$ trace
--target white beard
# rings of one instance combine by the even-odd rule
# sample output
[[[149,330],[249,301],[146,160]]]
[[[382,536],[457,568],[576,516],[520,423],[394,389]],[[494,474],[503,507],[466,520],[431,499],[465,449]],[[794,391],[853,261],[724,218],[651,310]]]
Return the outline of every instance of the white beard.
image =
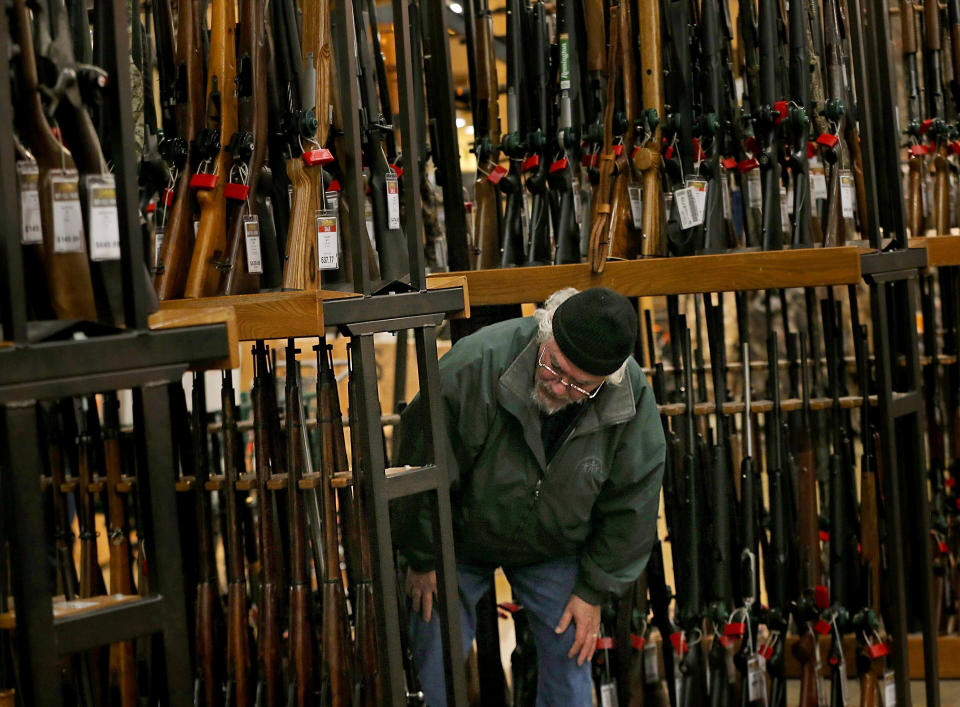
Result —
[[[551,415],[556,413],[575,402],[566,397],[558,398],[542,388],[542,384],[535,380],[535,384],[531,394],[531,398],[541,412]]]

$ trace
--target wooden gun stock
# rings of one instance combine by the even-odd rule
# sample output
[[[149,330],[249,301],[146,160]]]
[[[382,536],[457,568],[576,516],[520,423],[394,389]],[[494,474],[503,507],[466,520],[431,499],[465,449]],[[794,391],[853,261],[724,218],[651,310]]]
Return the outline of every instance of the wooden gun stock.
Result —
[[[313,222],[315,217],[314,210],[315,203],[312,194],[312,182],[301,159],[297,156],[287,161],[287,174],[293,187],[293,193],[288,232],[283,284],[284,289],[301,290],[316,289],[317,268]]]
[[[818,707],[819,703],[817,682],[819,678],[818,671],[820,667],[817,662],[816,651],[816,644],[817,638],[812,629],[808,629],[803,635],[799,637],[793,648],[793,655],[801,664],[801,674],[799,707]]]
[[[610,249],[607,256],[611,258],[624,259],[635,259],[639,252],[639,243],[635,233],[630,215],[630,202],[628,188],[633,176],[631,160],[625,158],[618,158],[617,163],[618,170],[614,190],[614,199],[611,209],[609,232]],[[620,57],[619,68],[621,75],[624,111],[627,122],[627,130],[623,137],[623,156],[632,155],[634,144],[634,122],[637,115],[636,101],[637,95],[635,82],[636,74],[633,47],[631,2],[625,2],[620,5],[618,16],[618,24]]]
[[[606,59],[606,43],[603,0],[584,0],[584,16],[587,33],[587,67],[590,72],[606,73],[608,65]],[[610,63],[611,68],[616,63]]]
[[[633,165],[642,175],[643,197],[643,215],[640,254],[646,257],[666,256],[666,240],[662,231],[663,215],[660,169],[661,128],[659,120],[646,145],[641,147],[633,161]],[[647,109],[655,109],[658,120],[665,116],[662,72],[660,8],[658,0],[639,0],[638,7],[641,81],[643,104]]]
[[[475,182],[475,197],[476,201],[473,256],[476,260],[474,269],[486,269],[499,267],[500,261],[501,236],[500,231],[500,202],[497,188],[486,179],[497,166],[499,154],[500,126],[497,73],[493,45],[492,18],[488,11],[480,11],[475,17],[475,56],[477,95],[477,109],[483,119],[479,122],[487,129],[478,139],[478,165]]]
[[[213,0],[211,4],[211,27],[208,83],[207,87],[208,127],[219,130],[220,150],[215,160],[214,171],[218,180],[214,189],[198,191],[197,198],[202,213],[188,273],[184,296],[190,298],[211,296],[215,294],[220,280],[220,267],[226,251],[227,204],[224,193],[232,165],[232,158],[227,146],[237,127],[237,104],[235,90],[236,56],[235,51],[235,13],[233,0]]]

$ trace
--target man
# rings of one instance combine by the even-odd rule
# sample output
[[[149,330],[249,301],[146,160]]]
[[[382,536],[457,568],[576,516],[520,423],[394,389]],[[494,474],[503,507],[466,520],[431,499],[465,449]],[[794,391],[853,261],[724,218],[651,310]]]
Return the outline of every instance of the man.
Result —
[[[539,676],[537,705],[592,706],[590,664],[599,630],[602,602],[625,591],[645,567],[654,539],[666,446],[653,394],[638,364],[630,357],[636,341],[637,313],[626,298],[608,289],[595,288],[577,294],[571,287],[553,294],[534,316],[491,325],[459,341],[439,363],[448,440],[444,459],[449,471],[465,653],[472,643],[476,626],[476,606],[497,566],[504,568],[516,601],[528,610],[537,646]],[[408,564],[407,589],[412,601],[411,638],[421,683],[431,707],[446,705],[439,624],[433,610],[436,581],[428,525],[422,514],[413,512],[396,535]],[[427,423],[418,397],[402,414],[400,463],[423,464],[421,431]]]

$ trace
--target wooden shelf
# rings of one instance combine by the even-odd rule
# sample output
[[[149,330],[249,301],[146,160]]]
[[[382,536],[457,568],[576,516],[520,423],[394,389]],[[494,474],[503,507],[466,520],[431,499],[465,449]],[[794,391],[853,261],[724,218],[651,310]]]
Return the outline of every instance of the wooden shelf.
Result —
[[[909,248],[919,247],[927,248],[927,266],[953,266],[960,265],[960,236],[949,235],[909,238]]]
[[[191,365],[192,370],[221,369],[231,369],[239,366],[238,334],[237,319],[233,310],[229,307],[211,306],[200,309],[178,309],[174,308],[164,309],[161,305],[161,310],[149,315],[148,324],[151,330],[160,330],[219,323],[225,323],[227,331],[228,356],[223,359],[206,361],[201,365]]]
[[[66,601],[62,595],[54,597],[52,609],[55,620],[79,615],[88,612],[139,601],[143,599],[138,595],[130,595],[114,594]],[[16,622],[15,607],[9,611],[0,614],[0,630],[14,630]]]
[[[456,276],[464,277],[468,284],[467,293],[470,305],[512,304],[543,301],[554,291],[567,286],[583,289],[595,286],[604,286],[628,296],[641,296],[830,285],[857,284],[861,279],[860,255],[870,251],[858,245],[832,248],[813,248],[767,252],[755,251],[696,256],[607,262],[604,273],[597,275],[591,273],[589,264],[583,264],[486,270],[429,275],[427,279]]]
[[[667,416],[679,416],[685,413],[687,406],[683,403],[670,403],[658,406],[659,414]],[[770,412],[773,408],[773,402],[769,400],[757,399],[751,401],[751,413],[756,414]],[[743,413],[745,408],[745,403],[741,401],[725,402],[722,407],[723,413],[728,415]],[[788,412],[802,409],[803,401],[798,398],[789,398],[781,400],[781,412]],[[841,409],[852,409],[862,405],[862,396],[842,396],[839,400]],[[715,410],[715,402],[702,402],[694,404],[694,414],[700,416],[713,414]],[[832,398],[811,398],[810,403],[810,410],[819,410],[830,409],[833,404]],[[872,395],[869,399],[871,405],[877,405],[877,395]],[[894,399],[898,398],[895,393]]]

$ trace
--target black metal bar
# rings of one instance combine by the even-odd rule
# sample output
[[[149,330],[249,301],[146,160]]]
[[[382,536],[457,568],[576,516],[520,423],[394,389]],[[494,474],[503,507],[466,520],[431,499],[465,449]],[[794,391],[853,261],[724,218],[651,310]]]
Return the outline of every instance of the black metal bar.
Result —
[[[892,279],[902,279],[911,275],[903,272],[925,267],[927,263],[927,252],[925,248],[910,248],[904,250],[870,253],[861,256],[861,271],[864,276],[885,273],[892,274]]]
[[[373,321],[369,322],[351,323],[340,325],[341,330],[352,336],[382,332],[392,332],[408,328],[414,328],[424,326],[438,326],[444,321],[444,313],[430,314]]]
[[[397,74],[397,87],[399,99],[399,122],[401,139],[406,151],[412,155],[412,147],[418,144],[417,120],[410,38],[409,8],[406,0],[393,0],[394,16],[394,28]],[[426,289],[424,251],[421,240],[423,222],[420,193],[420,162],[416,159],[407,159],[405,163],[406,187],[402,192],[405,208],[404,228],[406,236],[411,285],[418,290]]]
[[[194,327],[146,332],[133,332],[78,341],[58,341],[0,350],[0,390],[3,386],[109,373],[160,367],[181,363],[197,364],[229,355],[224,323]]]
[[[115,163],[119,231],[121,235],[121,255],[123,282],[124,320],[130,329],[147,329],[150,302],[143,249],[143,241],[138,210],[139,195],[135,157],[138,152],[134,137],[129,59],[130,54],[128,0],[113,0],[106,3],[106,17],[113,27],[112,40],[105,43],[106,68],[110,77],[107,88],[107,105],[112,114],[111,154]]]
[[[909,393],[900,394],[893,398],[890,405],[890,412],[893,417],[897,418],[921,412],[923,408],[923,396],[920,391],[915,390]]]
[[[45,533],[42,499],[39,489],[39,471],[43,466],[40,456],[35,403],[30,400],[8,405],[5,410],[6,456],[2,471],[8,475],[5,486],[10,495],[10,505],[2,510],[17,519],[10,525],[10,549],[13,568],[13,590],[18,627],[15,634],[24,704],[34,707],[60,707],[60,700],[55,635],[52,610],[51,572],[43,550]]]
[[[5,215],[5,225],[0,233],[0,260],[4,261],[0,274],[0,324],[3,328],[0,338],[20,342],[26,342],[26,308],[20,235],[19,211],[17,200],[15,158],[12,137],[8,131],[0,140],[0,184],[6,185],[0,197],[0,208]],[[13,106],[10,89],[10,77],[9,52],[10,36],[5,7],[0,14],[0,125],[13,126]]]
[[[165,600],[159,596],[152,596],[116,606],[109,606],[69,616],[55,620],[56,646],[60,655],[65,655],[158,632],[164,628],[163,604]]]
[[[173,705],[192,704],[192,675],[188,645],[185,592],[178,521],[175,511],[177,507],[169,398],[165,384],[155,383],[134,390],[134,405],[141,409],[136,414],[143,423],[138,426],[139,442],[142,446],[145,466],[137,478],[144,527],[148,531],[145,539],[148,561],[148,585],[152,594],[163,596],[163,643],[169,703]]]
[[[438,596],[441,615],[441,634],[444,647],[444,665],[448,705],[466,705],[466,685],[461,647],[460,603],[457,576],[447,467],[444,423],[445,411],[440,389],[440,376],[436,342],[436,330],[432,326],[414,329],[421,397],[430,415],[430,422],[425,434],[424,457],[433,461],[440,471],[433,516],[435,555],[440,560],[437,567]]]
[[[386,490],[389,501],[399,498],[437,489],[444,486],[441,472],[436,466],[431,465],[422,467],[415,467],[392,473],[387,477]]]
[[[341,98],[344,135],[342,139],[343,154],[339,156],[344,175],[344,196],[351,205],[363,205],[366,199],[362,171],[362,150],[358,108],[361,104],[359,92],[357,58],[355,52],[357,40],[354,21],[353,0],[332,0],[331,5],[331,26],[337,72],[339,94]],[[353,289],[365,295],[370,295],[372,291],[369,270],[366,256],[367,246],[364,241],[368,238],[363,208],[350,208],[350,223],[344,227],[351,239],[350,245],[353,265]]]
[[[374,578],[375,593],[379,603],[377,617],[378,641],[386,658],[385,703],[399,707],[406,704],[402,651],[399,631],[408,628],[399,626],[397,586],[389,514],[389,504],[381,426],[373,335],[353,337],[353,362],[357,379],[362,382],[358,417],[362,458],[366,460],[363,487],[358,490],[364,494],[372,521],[370,539],[374,565],[377,569]]]
[[[431,145],[439,182],[442,167],[442,181],[448,263],[451,270],[469,270],[469,262],[466,238],[467,218],[463,197],[463,183],[460,166],[449,43],[448,26],[463,35],[464,16],[451,12],[443,0],[424,0],[425,9],[423,13],[426,37],[430,46],[430,57],[425,56],[428,105],[435,128],[436,144]],[[503,40],[494,40],[495,51],[502,60],[506,61],[506,48]]]
[[[169,381],[178,380],[187,369],[187,364],[175,364],[168,366],[136,369],[128,371],[112,372],[18,384],[0,387],[0,405],[7,401],[29,398],[46,399],[93,394],[104,390],[130,388],[157,381]]]
[[[336,299],[324,301],[324,326],[335,326],[416,316],[461,311],[464,307],[464,293],[462,288],[455,287],[421,292],[402,293],[373,297]]]
[[[878,423],[880,430],[887,502],[885,512],[889,542],[887,550],[888,565],[887,584],[889,615],[885,617],[887,630],[892,636],[894,648],[891,661],[895,669],[897,705],[910,706],[909,655],[903,524],[901,507],[902,501],[898,466],[894,419],[891,414],[893,383],[888,306],[888,284],[871,283],[871,294],[874,346],[876,361],[879,412]]]
[[[434,6],[431,2],[428,14],[432,15],[438,11],[442,11],[444,30],[444,44],[450,41],[448,30],[457,36],[466,36],[466,21],[465,16],[470,16],[466,12],[456,13],[444,2]],[[377,9],[377,22],[383,24],[389,24],[393,22],[393,8],[389,5],[379,5]],[[495,36],[493,44],[496,57],[502,61],[507,61],[506,41],[502,38]],[[451,75],[448,70],[447,75]]]
[[[897,420],[898,450],[901,455],[900,470],[907,493],[911,536],[909,541],[914,560],[919,566],[919,576],[912,571],[910,586],[918,597],[923,631],[924,665],[927,701],[929,707],[940,707],[937,636],[940,628],[935,624],[933,568],[933,546],[926,460],[922,434],[925,427],[923,405],[919,404],[915,413]],[[894,285],[895,301],[900,310],[897,317],[900,328],[897,339],[905,349],[907,383],[920,403],[921,379],[915,314],[918,310],[918,281],[915,272],[913,277]]]

